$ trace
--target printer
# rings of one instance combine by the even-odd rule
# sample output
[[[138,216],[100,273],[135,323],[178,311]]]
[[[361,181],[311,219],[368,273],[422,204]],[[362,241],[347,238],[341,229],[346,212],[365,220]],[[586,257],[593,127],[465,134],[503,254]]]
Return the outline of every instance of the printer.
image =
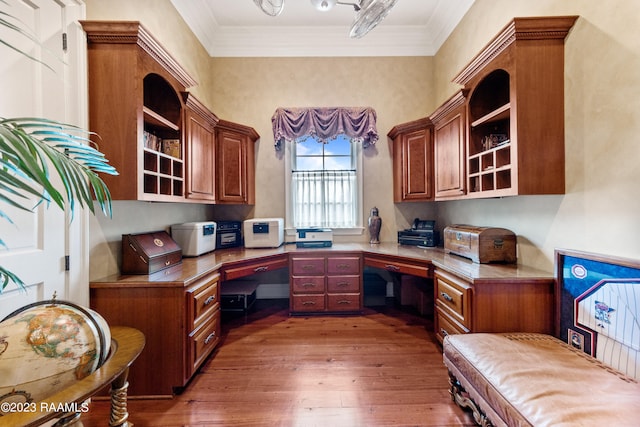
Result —
[[[315,248],[330,247],[332,246],[333,236],[332,230],[328,228],[298,228],[296,231],[296,247],[301,248]]]

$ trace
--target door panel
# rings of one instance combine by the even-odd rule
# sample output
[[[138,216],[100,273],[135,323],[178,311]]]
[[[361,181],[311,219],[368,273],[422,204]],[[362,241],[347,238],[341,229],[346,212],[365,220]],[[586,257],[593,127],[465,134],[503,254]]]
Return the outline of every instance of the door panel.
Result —
[[[17,18],[40,41],[41,45],[0,28],[0,37],[42,62],[34,61],[1,45],[0,82],[0,117],[42,117],[86,127],[86,91],[78,89],[86,87],[81,64],[85,62],[84,43],[77,21],[84,16],[84,5],[78,2],[66,1],[36,0],[24,1],[11,0],[2,9]],[[82,243],[86,236],[86,212],[74,212],[72,222],[69,213],[61,210],[54,204],[37,204],[34,199],[29,206],[34,206],[33,212],[25,212],[2,205],[1,209],[13,220],[13,224],[0,218],[0,233],[8,248],[0,249],[0,264],[19,276],[27,285],[27,292],[21,292],[13,285],[9,285],[0,296],[0,318],[20,307],[31,302],[51,298],[55,291],[58,299],[67,299],[88,306],[88,271],[82,262],[86,257],[86,245]],[[71,271],[65,273],[65,255],[70,255]],[[67,50],[63,50],[62,33],[67,33]]]

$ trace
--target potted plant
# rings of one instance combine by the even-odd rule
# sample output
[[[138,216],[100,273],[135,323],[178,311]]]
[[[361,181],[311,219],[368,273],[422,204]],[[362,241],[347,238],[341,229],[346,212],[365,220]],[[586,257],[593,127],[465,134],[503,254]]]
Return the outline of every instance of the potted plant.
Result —
[[[94,214],[94,199],[106,216],[111,216],[111,197],[107,187],[98,174],[102,173],[117,175],[115,168],[110,165],[103,154],[91,146],[90,132],[78,127],[44,118],[32,117],[4,118],[0,110],[0,221],[13,222],[3,209],[3,203],[25,211],[32,211],[34,207],[41,203],[53,203],[62,209],[67,205],[73,213],[75,207],[87,208]],[[0,26],[38,43],[37,39],[21,26],[21,22],[4,9],[8,4],[5,0],[0,0]],[[23,289],[25,284],[15,274],[0,266],[0,294],[11,282]],[[39,61],[0,38],[1,49],[11,49],[35,61]],[[56,188],[52,182],[53,174],[58,175],[62,185],[61,189]],[[1,235],[0,246],[6,246]]]

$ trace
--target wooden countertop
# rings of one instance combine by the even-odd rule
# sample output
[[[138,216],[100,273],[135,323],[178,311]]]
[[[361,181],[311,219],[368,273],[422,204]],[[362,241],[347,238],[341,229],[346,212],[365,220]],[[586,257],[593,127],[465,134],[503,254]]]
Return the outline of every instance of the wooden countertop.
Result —
[[[294,253],[325,252],[329,251],[360,252],[365,256],[379,256],[408,261],[420,264],[425,263],[459,276],[474,284],[490,281],[508,281],[516,279],[520,281],[548,281],[553,279],[553,273],[517,264],[479,264],[455,255],[445,254],[443,248],[421,248],[393,243],[370,244],[366,243],[335,243],[329,248],[297,248],[292,243],[275,248],[253,249],[241,248],[219,249],[213,252],[196,257],[184,257],[182,263],[150,275],[111,275],[91,282],[91,288],[113,287],[115,282],[120,286],[164,286],[169,287],[188,286],[206,275],[233,264],[251,261],[259,262],[282,258]]]

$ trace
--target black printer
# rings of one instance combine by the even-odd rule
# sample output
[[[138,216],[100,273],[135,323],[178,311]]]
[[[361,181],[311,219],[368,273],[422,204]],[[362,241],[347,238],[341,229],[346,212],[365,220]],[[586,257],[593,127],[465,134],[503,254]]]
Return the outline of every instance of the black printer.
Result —
[[[416,218],[413,223],[412,227],[398,232],[398,243],[408,245],[423,247],[434,247],[438,245],[439,241],[439,234],[435,229],[435,220],[421,220]]]

